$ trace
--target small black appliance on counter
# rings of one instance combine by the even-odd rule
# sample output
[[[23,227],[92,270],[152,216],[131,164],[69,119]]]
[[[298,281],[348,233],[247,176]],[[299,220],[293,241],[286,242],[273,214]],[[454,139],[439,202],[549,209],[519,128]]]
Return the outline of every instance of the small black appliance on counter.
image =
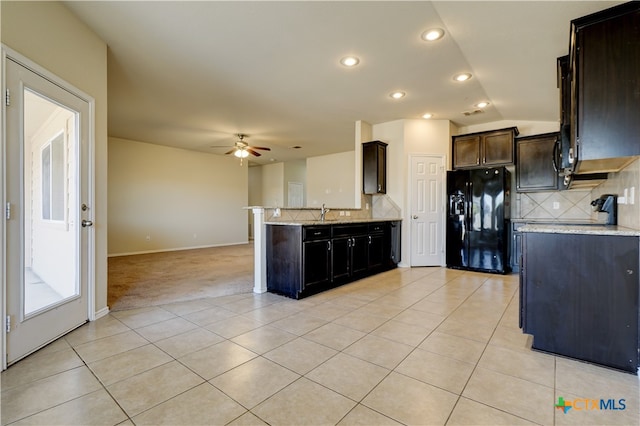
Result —
[[[617,195],[613,194],[605,194],[592,201],[591,204],[595,212],[604,212],[608,213],[606,225],[617,225]]]

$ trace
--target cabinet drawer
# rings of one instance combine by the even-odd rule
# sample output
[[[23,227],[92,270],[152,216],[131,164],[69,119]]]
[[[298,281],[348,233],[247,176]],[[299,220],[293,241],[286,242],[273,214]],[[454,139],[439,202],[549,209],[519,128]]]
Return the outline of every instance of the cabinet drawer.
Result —
[[[331,226],[304,226],[303,229],[303,241],[309,241],[325,239],[329,239],[331,236]]]
[[[366,234],[368,230],[368,224],[360,224],[356,225],[350,224],[348,225],[335,225],[331,228],[333,228],[332,235],[334,237],[353,236]]]
[[[385,224],[383,223],[372,223],[374,224],[369,224],[368,231],[370,233],[383,233],[385,229]]]
[[[332,236],[335,237],[345,237],[359,235],[363,235],[367,233],[367,224],[360,225],[333,225],[333,229]]]

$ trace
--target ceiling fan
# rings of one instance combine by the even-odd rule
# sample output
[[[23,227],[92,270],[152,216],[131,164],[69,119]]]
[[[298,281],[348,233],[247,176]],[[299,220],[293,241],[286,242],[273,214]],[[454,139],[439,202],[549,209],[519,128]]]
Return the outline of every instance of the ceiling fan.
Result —
[[[270,151],[270,148],[266,147],[250,146],[243,139],[248,136],[244,134],[237,134],[238,140],[234,145],[232,149],[225,153],[225,155],[232,154],[237,157],[241,159],[248,157],[250,154],[257,157],[261,156],[261,154],[255,150],[261,150]],[[212,148],[219,148],[228,147],[230,146],[212,146]]]

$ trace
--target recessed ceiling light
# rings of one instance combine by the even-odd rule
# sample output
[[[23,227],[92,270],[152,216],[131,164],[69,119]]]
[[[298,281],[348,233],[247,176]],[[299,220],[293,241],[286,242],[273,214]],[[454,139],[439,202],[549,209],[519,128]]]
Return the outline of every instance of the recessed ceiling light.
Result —
[[[484,108],[491,104],[490,103],[486,101],[483,101],[473,105],[478,108]]]
[[[343,66],[349,67],[353,67],[359,64],[360,61],[358,57],[352,56],[346,56],[341,59],[340,62]]]
[[[472,78],[472,75],[469,73],[461,73],[453,76],[453,78],[455,81],[462,82],[466,81]]]
[[[441,39],[444,35],[444,30],[440,28],[436,28],[432,29],[429,29],[422,33],[421,38],[426,41],[435,41]]]
[[[391,97],[394,99],[399,99],[403,98],[406,94],[405,92],[399,91],[395,91],[390,94],[390,98]]]
[[[431,113],[426,113],[422,115],[422,118],[426,119],[430,119],[433,118],[433,114]]]

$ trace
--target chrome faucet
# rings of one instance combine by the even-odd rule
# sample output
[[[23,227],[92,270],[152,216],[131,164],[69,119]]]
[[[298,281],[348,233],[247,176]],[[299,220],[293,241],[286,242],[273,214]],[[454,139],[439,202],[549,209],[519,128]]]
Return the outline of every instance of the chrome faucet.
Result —
[[[327,208],[325,208],[325,204],[323,202],[321,209],[321,215],[320,217],[322,222],[326,221],[325,220],[325,214],[331,210]]]

